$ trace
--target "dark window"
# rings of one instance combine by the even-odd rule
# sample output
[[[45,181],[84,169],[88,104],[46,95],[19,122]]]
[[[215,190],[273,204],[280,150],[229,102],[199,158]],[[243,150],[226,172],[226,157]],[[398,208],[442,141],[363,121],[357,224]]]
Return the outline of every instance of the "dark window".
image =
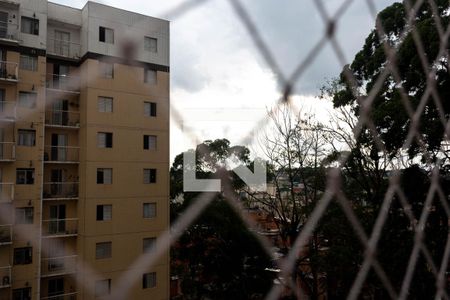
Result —
[[[104,221],[111,220],[112,218],[112,205],[97,205],[97,211],[96,216],[97,214],[96,220],[99,221]]]
[[[99,41],[102,42],[112,44],[114,44],[114,30],[109,28],[103,27],[99,27]]]
[[[15,289],[13,291],[13,300],[31,300],[31,288],[29,287],[25,288]]]
[[[31,264],[32,262],[32,247],[26,247],[22,248],[15,248],[14,251],[14,265],[20,265]]]
[[[113,98],[109,97],[98,96],[98,111],[101,112],[113,112]]]
[[[59,295],[63,295],[65,291],[64,290],[64,278],[57,278],[55,279],[49,279],[48,284],[48,296],[51,297],[57,296]],[[55,299],[60,299],[62,298],[55,297]],[[63,296],[62,299],[64,298]]]
[[[20,168],[16,170],[16,184],[34,184],[34,168],[26,168],[28,169],[22,168],[24,169]]]
[[[154,272],[150,273],[143,274],[143,289],[156,287],[156,273]]]
[[[39,35],[39,20],[33,18],[22,16],[21,21],[21,32],[34,35]]]
[[[26,92],[20,91],[19,94],[19,106],[22,107],[29,108],[31,109],[36,107],[37,97],[37,93],[33,92]]]
[[[29,130],[19,129],[18,132],[18,145],[21,146],[35,146],[36,132],[35,130]]]
[[[111,292],[111,279],[107,279],[103,280],[100,280],[95,282],[95,297],[99,297],[109,295]]]
[[[143,218],[149,219],[151,218],[155,218],[156,216],[156,203],[144,203],[143,206]]]
[[[156,248],[156,238],[152,237],[150,238],[144,238],[143,241],[143,253],[152,253]]]
[[[102,259],[111,258],[112,256],[112,242],[102,242],[96,244],[96,259]]]
[[[32,207],[25,207],[23,208],[16,208],[15,215],[15,223],[18,224],[33,224],[34,214],[34,208]]]
[[[103,62],[99,62],[100,70],[100,76],[103,78],[109,79],[113,79],[114,77],[114,64],[112,63]]]
[[[144,182],[145,184],[156,183],[156,169],[144,169]]]
[[[145,150],[156,150],[157,144],[157,137],[154,135],[144,135],[143,140],[143,146]]]
[[[110,168],[98,168],[97,171],[97,184],[112,184],[112,169]]]
[[[24,70],[36,72],[38,69],[38,58],[34,56],[25,55],[21,55],[20,57],[20,61],[19,66],[21,70]]]
[[[157,39],[155,38],[149,37],[145,37],[144,40],[144,49],[149,52],[156,53],[157,53]]]
[[[153,85],[157,83],[157,71],[155,70],[149,69],[145,69],[144,80],[145,83],[148,83]]]
[[[144,102],[144,115],[148,117],[156,117],[157,106],[156,103],[152,102]]]
[[[113,133],[107,132],[99,132],[97,135],[97,144],[99,148],[112,148],[113,140]]]

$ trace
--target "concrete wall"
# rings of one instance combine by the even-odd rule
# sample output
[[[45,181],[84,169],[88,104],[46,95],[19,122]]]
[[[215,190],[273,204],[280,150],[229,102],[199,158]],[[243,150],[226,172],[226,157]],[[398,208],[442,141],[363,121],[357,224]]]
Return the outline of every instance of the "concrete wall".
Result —
[[[22,0],[20,6],[20,17],[23,16],[39,19],[39,35],[26,34],[21,32],[19,40],[21,41],[21,45],[34,48],[42,49],[46,49],[47,20],[47,0]],[[19,23],[20,25],[20,18]]]
[[[133,13],[89,1],[83,10],[87,10],[88,18],[88,22],[84,22],[82,26],[88,26],[88,28],[83,28],[83,34],[88,34],[83,40],[87,38],[87,50],[91,52],[120,57],[124,57],[124,49],[130,45],[135,49],[135,56],[131,58],[140,61],[169,66],[169,23],[168,21]],[[110,28],[114,30],[115,44],[110,44],[99,42],[99,26]],[[158,39],[158,53],[150,53],[144,50],[144,36],[154,37]]]

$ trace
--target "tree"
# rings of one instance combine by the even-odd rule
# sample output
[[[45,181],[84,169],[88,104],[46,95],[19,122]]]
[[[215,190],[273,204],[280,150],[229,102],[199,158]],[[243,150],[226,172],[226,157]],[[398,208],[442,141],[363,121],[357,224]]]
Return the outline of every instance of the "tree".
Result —
[[[423,53],[416,45],[412,26],[407,24],[408,10],[400,3],[393,4],[378,14],[377,28],[369,34],[362,49],[350,65],[345,66],[339,78],[333,81],[323,89],[324,94],[332,99],[335,107],[345,112],[336,124],[332,135],[348,147],[344,150],[335,148],[329,159],[337,161],[345,155],[342,166],[344,180],[342,187],[366,232],[370,233],[380,210],[389,182],[390,173],[396,170],[401,173],[400,188],[411,210],[401,204],[401,198],[398,193],[394,195],[377,248],[377,258],[397,292],[401,288],[413,246],[415,227],[423,212],[429,209],[425,205],[432,179],[431,169],[439,168],[439,180],[444,190],[444,202],[448,199],[448,178],[449,150],[445,143],[443,123],[449,121],[450,103],[446,101],[450,91],[448,57],[438,51],[441,45],[437,24],[448,27],[450,3],[446,1],[436,1],[436,8],[425,2],[418,8],[414,26],[423,43]],[[354,278],[348,275],[357,271],[364,257],[364,249],[355,238],[351,228],[345,224],[346,218],[337,206],[332,205],[323,218],[319,227],[329,241],[330,248],[325,259],[336,264],[324,264],[329,281],[329,297],[340,299],[347,295]],[[431,261],[423,255],[419,256],[409,291],[409,296],[414,299],[427,299],[435,297],[436,283],[432,268],[433,263],[439,266],[448,235],[448,216],[439,198],[434,194],[425,229],[425,243],[431,257]],[[376,276],[370,273],[364,285],[363,296],[375,298],[385,298],[389,296]],[[413,127],[411,116],[405,108],[405,101],[415,110],[420,109],[420,103],[424,104],[418,127]],[[379,79],[383,79],[375,95],[368,115],[363,115],[362,107]],[[405,153],[404,145],[410,129],[419,135],[407,148]],[[357,129],[355,120],[373,120],[375,132],[365,124]],[[385,54],[385,42],[396,52],[396,60]],[[428,96],[426,89],[433,85],[438,93]],[[393,63],[398,67],[398,75],[394,72],[386,73]],[[384,150],[375,143],[377,135],[383,143]],[[350,131],[341,130],[341,124],[349,124]],[[421,61],[424,56],[429,67],[424,69]],[[350,133],[361,128],[361,134],[355,136]],[[382,28],[386,36],[379,36]]]
[[[441,43],[437,27],[442,25],[445,29],[449,24],[449,2],[445,0],[436,0],[436,10],[426,1],[420,6],[413,26],[407,25],[408,10],[402,3],[395,3],[379,13],[377,19],[377,27],[369,34],[361,51],[357,53],[353,62],[345,67],[340,76],[329,88],[327,92],[332,98],[335,107],[350,106],[357,117],[361,117],[361,107],[379,78],[383,76],[385,70],[394,64],[398,70],[398,77],[394,76],[395,72],[389,74],[378,89],[370,109],[369,117],[375,124],[376,134],[380,136],[385,146],[387,153],[392,156],[398,155],[413,123],[404,104],[405,100],[414,110],[418,110],[423,96],[427,101],[423,109],[419,126],[413,129],[420,135],[423,146],[415,139],[408,149],[408,153],[411,158],[417,156],[430,157],[436,159],[439,153],[448,156],[448,149],[444,150],[441,145],[444,135],[444,127],[441,123],[449,120],[450,102],[445,100],[450,96],[450,77],[447,53],[439,53]],[[374,148],[377,153],[373,133],[365,126],[362,133],[358,138],[358,142],[369,148]],[[411,28],[415,28],[423,44],[423,54],[417,46]],[[385,54],[385,42],[396,52],[395,61]],[[426,95],[427,88],[433,85],[436,89],[438,95]],[[354,76],[355,82],[350,82],[348,74]],[[421,65],[424,56],[427,66]],[[386,35],[380,36],[381,28]],[[430,73],[432,78],[430,82]]]
[[[215,193],[213,201],[197,220],[187,229],[171,251],[172,275],[180,276],[184,299],[262,299],[272,283],[272,275],[263,269],[271,266],[270,259],[261,248],[253,234],[248,230],[243,222],[229,206],[221,193]],[[213,141],[207,140],[196,147],[196,168],[197,178],[214,178],[221,169],[227,166],[226,161],[232,161],[247,165],[251,165],[249,149],[242,146],[230,146],[230,142],[224,138]],[[171,198],[179,197],[183,198],[182,204],[171,203],[171,215],[175,219],[188,207],[195,204],[195,199],[199,193],[183,192],[182,182],[183,172],[183,154],[178,154],[171,168]],[[239,186],[241,183],[237,180],[233,180],[233,185]],[[228,176],[233,177],[232,172],[228,170]]]
[[[321,124],[317,123],[310,114],[302,113],[294,114],[291,107],[285,105],[275,112],[269,112],[271,126],[260,140],[261,148],[269,165],[269,183],[273,185],[273,191],[269,190],[265,193],[247,191],[250,202],[257,205],[268,214],[275,219],[280,234],[282,251],[287,253],[297,238],[298,234],[324,190],[325,184],[325,166],[321,163],[326,156],[325,133]],[[320,273],[320,268],[318,264],[319,250],[323,241],[320,237],[318,232],[314,232],[310,239],[307,251],[302,252],[296,263],[295,271],[292,278],[295,283],[299,277],[302,289],[314,299],[318,298],[324,290]]]

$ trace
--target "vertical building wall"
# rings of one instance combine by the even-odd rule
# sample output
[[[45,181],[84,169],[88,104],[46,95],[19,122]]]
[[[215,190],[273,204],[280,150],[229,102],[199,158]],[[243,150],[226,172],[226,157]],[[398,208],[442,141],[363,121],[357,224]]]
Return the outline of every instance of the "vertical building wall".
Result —
[[[0,36],[0,49],[6,53],[1,59],[0,71],[8,67],[7,75],[0,74],[0,89],[5,91],[2,103],[11,102],[15,113],[12,120],[0,112],[0,128],[4,128],[0,148],[12,148],[10,160],[0,150],[0,299],[11,299],[14,293],[30,292],[32,299],[51,299],[57,297],[84,299],[95,299],[96,280],[111,280],[110,294],[114,294],[122,276],[143,253],[144,238],[158,238],[168,227],[169,159],[169,22],[90,2],[81,10],[50,3],[45,0],[16,0],[7,2],[0,1],[0,11],[8,12],[7,36]],[[142,275],[130,289],[128,299],[169,299],[169,257],[168,252],[150,270],[140,266],[131,271],[141,274],[156,272],[156,286],[143,288]],[[39,35],[22,33],[21,16],[39,20]],[[14,262],[15,250],[32,246],[32,259],[23,264]],[[112,242],[111,257],[96,258],[96,243]],[[112,168],[112,184],[97,183],[97,171],[101,168]],[[18,169],[34,169],[33,183],[19,184]],[[17,209],[34,208],[31,224],[20,224]],[[99,112],[98,97],[109,97],[113,99],[113,112]],[[19,105],[20,91],[36,94],[35,106]],[[112,148],[98,147],[98,132],[112,133]],[[114,31],[114,43],[106,43],[99,40],[99,27],[104,27]],[[98,220],[98,205],[112,205],[112,216],[110,220]],[[36,70],[19,69],[19,64],[28,56],[38,57]],[[19,139],[19,131],[35,131],[35,144],[24,145],[23,136]],[[149,51],[144,46],[145,37],[157,38],[157,52]],[[144,183],[144,169],[156,169],[156,181],[151,183]],[[105,78],[100,71],[105,62],[113,65],[114,78]],[[156,150],[144,149],[144,135],[156,137]],[[143,206],[150,203],[156,205],[156,217],[144,217]],[[157,108],[157,115],[145,115],[145,102],[152,102]],[[156,71],[156,82],[146,82],[146,70]],[[9,240],[3,237],[9,229],[12,234]],[[3,192],[11,188],[10,199]]]

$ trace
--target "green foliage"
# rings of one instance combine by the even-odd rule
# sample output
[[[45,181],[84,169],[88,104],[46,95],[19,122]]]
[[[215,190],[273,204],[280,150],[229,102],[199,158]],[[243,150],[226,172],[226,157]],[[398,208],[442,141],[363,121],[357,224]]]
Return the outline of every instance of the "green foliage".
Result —
[[[272,275],[263,269],[271,266],[271,261],[263,250],[254,236],[246,227],[243,222],[228,205],[221,194],[212,194],[214,200],[201,215],[183,234],[176,245],[171,249],[171,259],[172,275],[176,275],[181,278],[183,299],[262,299],[270,287],[273,279]],[[196,147],[196,169],[197,178],[215,178],[222,167],[226,167],[226,161],[243,164],[252,168],[253,164],[250,160],[250,151],[244,146],[230,146],[230,142],[224,138],[213,141],[205,141]],[[195,202],[199,193],[183,192],[183,154],[177,155],[171,168],[171,199],[182,196],[183,203],[171,202],[171,220],[173,221]],[[231,170],[227,170],[227,174],[231,179],[235,188],[244,184]],[[191,169],[195,166],[185,166]]]
[[[447,62],[448,58],[438,57],[439,49],[441,45],[436,20],[445,28],[449,25],[449,18],[445,11],[449,9],[449,1],[437,1],[439,15],[433,15],[431,7],[426,1],[418,11],[418,16],[415,21],[415,27],[424,47],[424,56],[429,67],[424,70],[422,63],[419,49],[414,40],[411,28],[406,28],[407,13],[403,4],[396,3],[379,13],[378,20],[382,24],[385,34],[384,41],[380,40],[378,33],[375,29],[369,34],[361,51],[357,53],[353,62],[345,67],[339,78],[323,91],[333,98],[334,107],[353,106],[356,117],[360,115],[359,109],[362,101],[366,98],[386,66],[395,63],[402,79],[401,84],[396,81],[393,76],[389,76],[383,81],[371,107],[370,118],[374,121],[377,132],[381,137],[391,155],[395,155],[401,148],[405,140],[411,125],[410,120],[401,98],[400,87],[402,87],[408,96],[409,103],[414,110],[419,109],[419,104],[429,84],[434,84],[441,99],[438,107],[430,96],[422,114],[419,130],[428,152],[433,153],[439,149],[444,133],[444,127],[441,123],[443,115],[448,122],[450,111],[450,102],[446,100],[450,95],[450,75]],[[387,42],[392,47],[396,49],[396,61],[389,61],[385,54],[383,42]],[[359,138],[362,144],[372,148],[373,140],[369,131],[365,129]],[[424,154],[415,143],[408,149],[411,157]],[[353,87],[347,79],[344,72],[351,72],[357,80],[357,87]],[[429,71],[435,71],[434,83],[429,82]],[[401,36],[402,32],[406,32],[405,37]]]

